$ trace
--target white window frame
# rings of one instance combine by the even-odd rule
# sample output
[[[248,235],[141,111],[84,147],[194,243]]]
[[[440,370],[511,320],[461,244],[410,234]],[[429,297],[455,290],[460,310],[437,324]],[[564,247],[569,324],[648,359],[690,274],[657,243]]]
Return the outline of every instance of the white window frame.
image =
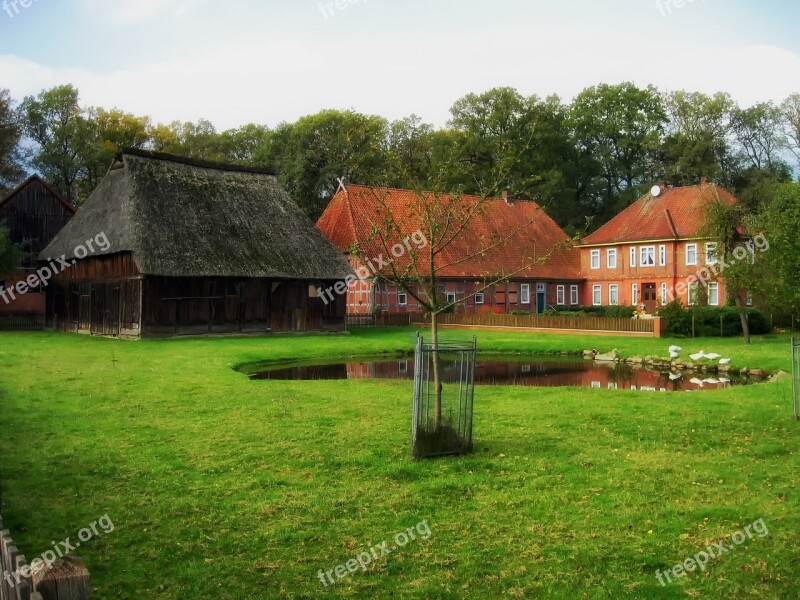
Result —
[[[579,304],[579,285],[570,285],[570,304],[574,306]]]
[[[590,257],[590,268],[593,270],[599,270],[601,267],[601,252],[598,248],[597,250],[591,250]]]
[[[659,244],[659,266],[666,266],[667,262],[666,250],[666,246],[665,244],[661,244],[660,246]]]
[[[617,269],[618,263],[618,252],[616,248],[607,250],[607,269]]]
[[[698,305],[699,301],[699,286],[697,282],[691,282],[688,286],[688,291],[687,304],[690,306],[694,306]]]
[[[640,267],[646,267],[648,268],[656,266],[656,250],[655,246],[640,246]],[[645,257],[651,260],[645,261]]]
[[[608,292],[609,306],[619,306],[619,286],[616,284],[610,284],[608,287]]]
[[[630,249],[630,267],[634,269],[637,265],[637,247],[635,246],[631,246]]]
[[[634,306],[638,306],[639,298],[638,288],[638,284],[634,283],[631,288],[631,295],[632,305]]]
[[[667,283],[663,282],[661,284],[660,297],[662,306],[666,306],[668,303],[668,288]]]
[[[398,292],[397,298],[398,304],[398,306],[407,306],[408,304],[408,294],[405,292]]]
[[[718,244],[714,242],[707,242],[705,245],[705,265],[713,265],[718,264],[718,257],[717,252]],[[713,258],[709,258],[712,256],[713,254]]]
[[[474,303],[477,305],[481,305],[485,304],[485,292],[476,292],[474,296]]]
[[[566,306],[566,285],[557,285],[557,293],[556,304],[559,306]]]
[[[531,297],[530,284],[520,284],[520,304],[527,305],[531,303]]]
[[[751,307],[753,306],[753,294],[751,290],[748,290],[746,294],[746,306]]]
[[[455,305],[457,301],[457,297],[455,292],[445,292],[445,301],[447,305]]]
[[[718,282],[709,282],[707,287],[708,293],[708,306],[720,306],[720,287]],[[712,303],[712,294],[717,297]]]
[[[698,250],[698,244],[694,243],[686,244],[686,256],[685,260],[686,266],[698,266],[698,258],[697,254]],[[693,253],[695,259],[690,260],[690,249]]]
[[[594,306],[602,306],[602,285],[598,284],[593,285],[592,297],[592,301]]]

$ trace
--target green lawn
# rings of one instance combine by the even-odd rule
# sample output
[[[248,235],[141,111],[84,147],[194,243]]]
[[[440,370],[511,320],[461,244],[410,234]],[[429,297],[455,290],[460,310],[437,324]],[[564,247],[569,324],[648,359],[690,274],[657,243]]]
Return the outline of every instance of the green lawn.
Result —
[[[797,598],[800,593],[800,522],[797,484],[800,465],[800,424],[791,420],[791,386],[788,381],[694,394],[650,394],[583,389],[477,388],[474,456],[416,463],[410,459],[410,383],[392,381],[250,382],[232,367],[255,361],[411,352],[415,333],[407,328],[348,335],[130,342],[51,334],[0,334],[0,478],[5,525],[30,559],[108,513],[116,529],[84,544],[77,551],[91,571],[95,598],[530,598]],[[617,348],[624,356],[663,354],[671,341],[479,332],[479,347],[485,351],[538,353]],[[684,349],[720,352],[740,367],[790,370],[788,336],[767,336],[746,349],[739,340],[681,340]],[[754,538],[664,588],[654,576],[758,520],[763,519],[770,534]],[[425,519],[431,536],[414,541],[326,588],[316,576],[357,556]],[[448,338],[472,335],[447,331]]]

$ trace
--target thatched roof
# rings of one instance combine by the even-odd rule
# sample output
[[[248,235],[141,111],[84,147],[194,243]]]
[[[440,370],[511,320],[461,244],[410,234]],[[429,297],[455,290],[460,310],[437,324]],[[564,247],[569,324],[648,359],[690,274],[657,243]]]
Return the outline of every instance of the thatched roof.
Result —
[[[63,255],[73,259],[75,248],[102,233],[106,234],[111,246],[106,252],[95,252],[94,256],[131,251],[142,274],[175,277],[262,277],[292,279],[342,279],[351,271],[340,252],[326,240],[271,174],[253,169],[194,161],[136,150],[124,152],[77,214],[40,255],[42,260]]]

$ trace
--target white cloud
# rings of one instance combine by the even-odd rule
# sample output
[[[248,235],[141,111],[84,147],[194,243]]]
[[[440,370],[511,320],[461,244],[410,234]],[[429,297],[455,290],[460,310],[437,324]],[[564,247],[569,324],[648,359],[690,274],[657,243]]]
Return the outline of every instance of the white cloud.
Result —
[[[245,45],[214,48],[204,55],[179,58],[135,69],[105,73],[69,68],[50,68],[13,56],[0,57],[0,79],[16,99],[59,83],[72,82],[79,88],[84,104],[120,108],[133,113],[151,115],[156,121],[195,120],[203,116],[222,129],[252,121],[272,125],[326,108],[351,108],[396,119],[413,112],[440,126],[446,122],[450,105],[461,95],[501,85],[517,87],[523,94],[559,94],[567,100],[588,85],[629,80],[641,85],[654,84],[663,89],[684,89],[708,92],[727,91],[745,106],[761,100],[780,100],[800,89],[800,55],[772,46],[712,47],[683,45],[677,49],[653,46],[649,52],[631,52],[629,40],[602,43],[554,36],[550,38],[508,38],[501,43],[481,45],[465,44],[460,39],[419,40],[410,39],[385,45],[380,39],[306,43],[288,39],[262,41]]]
[[[124,21],[144,20],[164,14],[176,16],[184,16],[198,6],[207,2],[209,0],[115,0],[111,2],[107,0],[84,0],[88,11],[102,16],[106,16],[112,19]]]

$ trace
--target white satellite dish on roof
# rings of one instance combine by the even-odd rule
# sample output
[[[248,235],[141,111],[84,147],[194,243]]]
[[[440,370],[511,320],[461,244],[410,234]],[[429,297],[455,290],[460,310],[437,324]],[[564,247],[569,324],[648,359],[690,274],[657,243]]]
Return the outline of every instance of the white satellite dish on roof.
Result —
[[[661,195],[662,190],[660,186],[656,185],[651,188],[651,194],[653,197],[657,197]]]

